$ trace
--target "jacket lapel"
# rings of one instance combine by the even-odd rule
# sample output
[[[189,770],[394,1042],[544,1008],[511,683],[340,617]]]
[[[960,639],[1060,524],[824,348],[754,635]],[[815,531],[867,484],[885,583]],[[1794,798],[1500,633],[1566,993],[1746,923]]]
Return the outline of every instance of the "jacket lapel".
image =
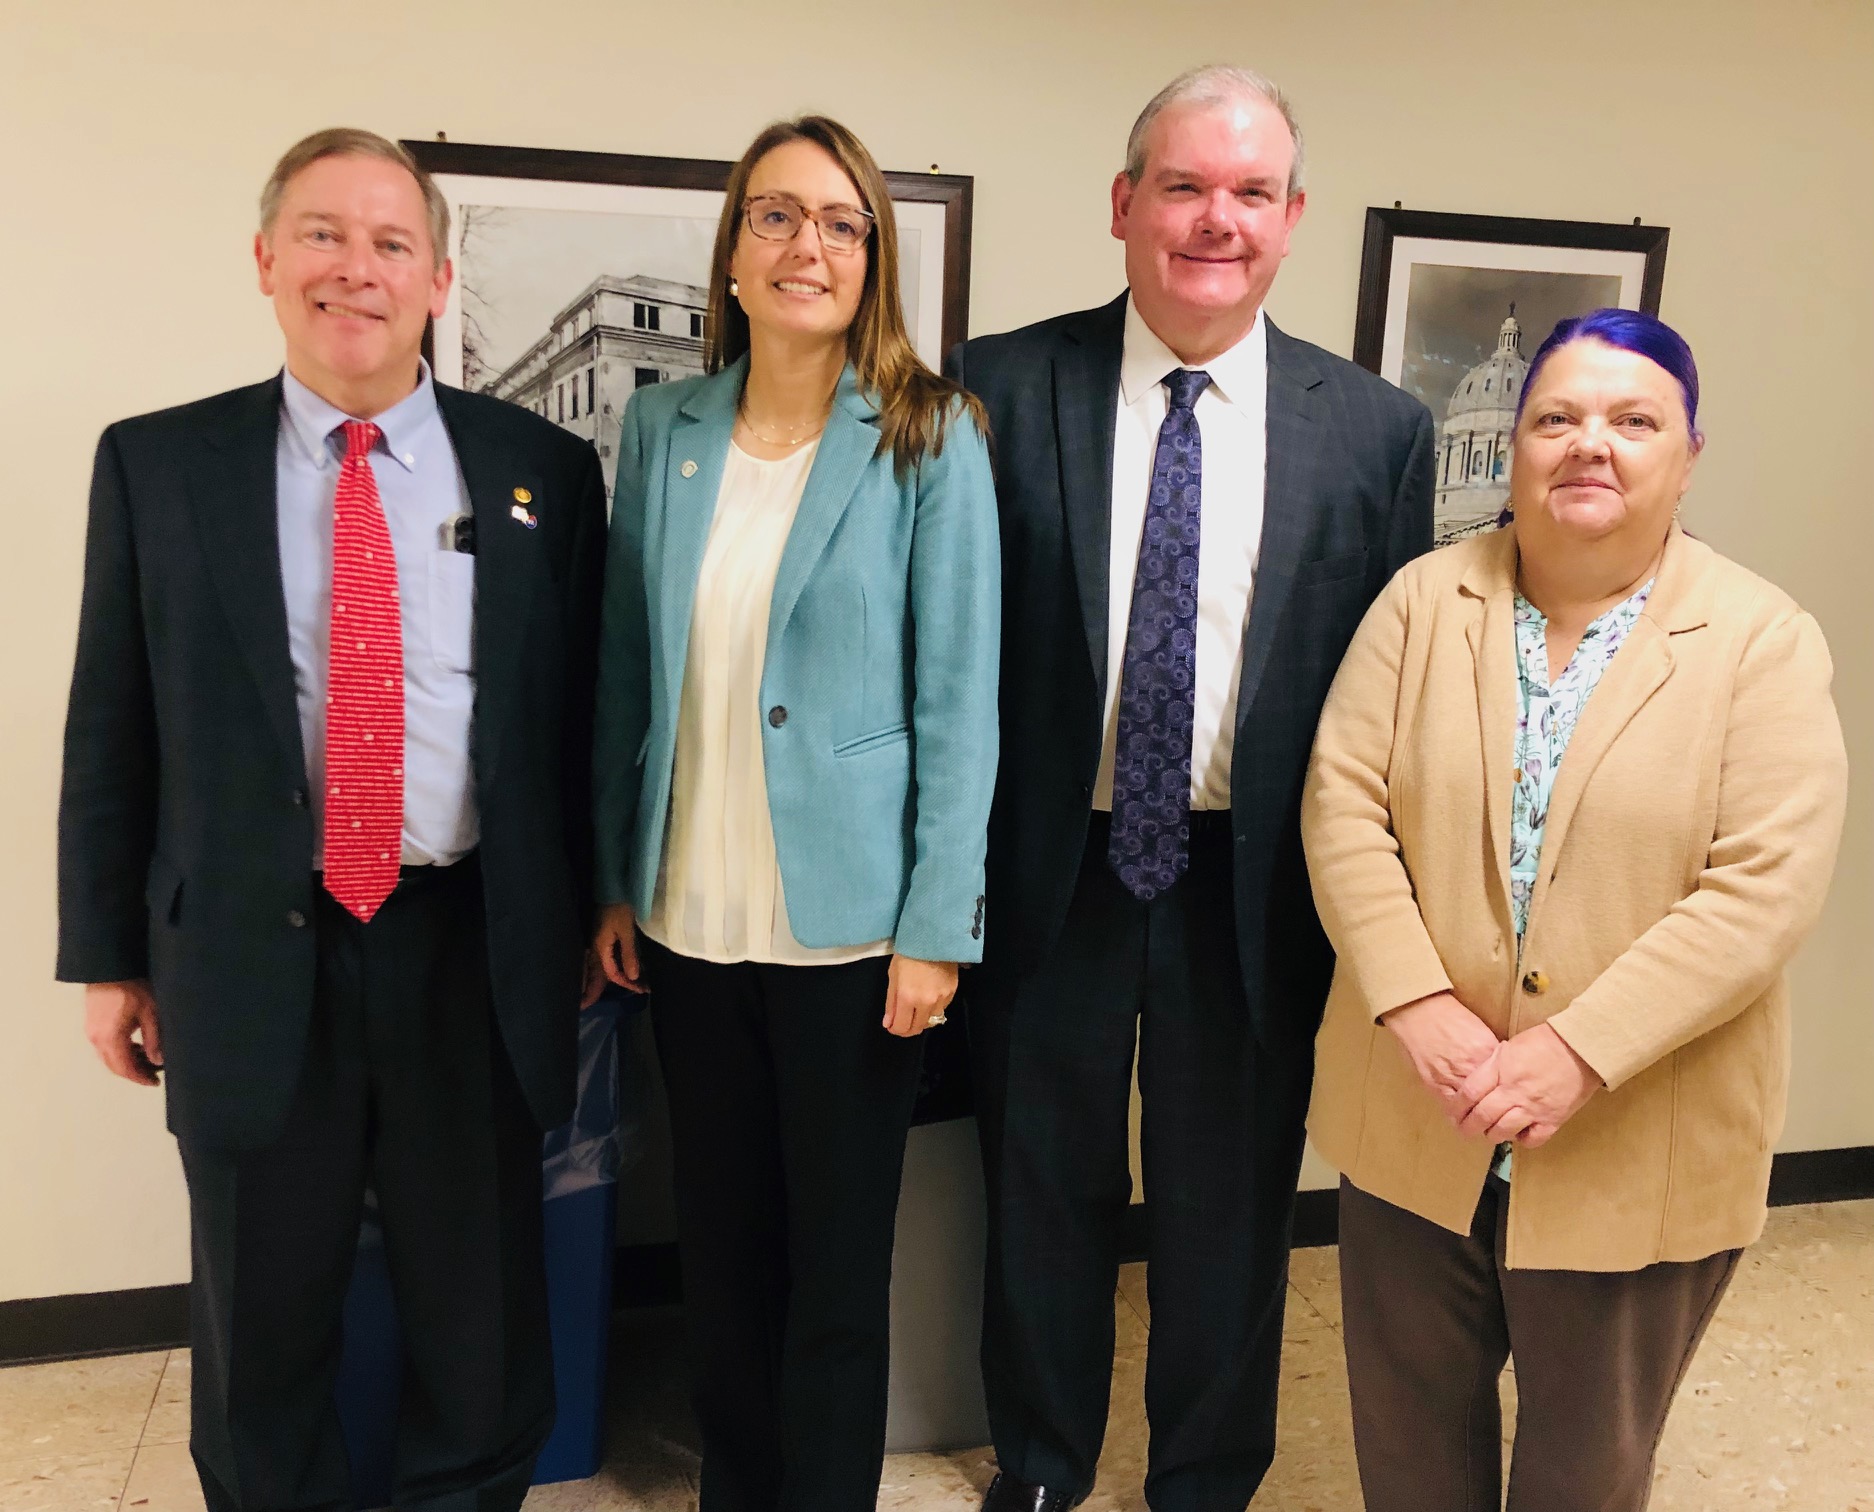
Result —
[[[513,511],[545,496],[542,481],[533,467],[493,441],[486,425],[477,425],[462,411],[458,391],[437,383],[435,393],[468,493],[476,522],[474,660],[476,682],[473,762],[478,786],[485,792],[492,784],[501,757],[508,714],[522,702],[513,695],[525,671],[533,599],[547,570],[541,543]]]
[[[854,370],[849,364],[843,373],[778,566],[768,622],[767,655],[773,665],[779,641],[803,589],[854,496],[863,472],[876,455],[879,442],[876,408],[860,393]]]
[[[199,455],[189,493],[197,534],[225,614],[260,691],[264,706],[284,749],[291,754],[302,783],[305,767],[280,563],[277,505],[277,449],[280,425],[281,383],[278,377],[232,395],[225,419],[208,430],[209,451]]]
[[[1544,890],[1588,782],[1618,736],[1671,675],[1674,666],[1673,635],[1705,626],[1709,607],[1700,570],[1702,548],[1674,527],[1646,606],[1585,703],[1556,774],[1537,881],[1538,892]]]
[[[1555,863],[1587,783],[1618,735],[1671,674],[1674,661],[1669,636],[1643,614],[1636,622],[1580,712],[1578,722],[1557,770],[1543,840],[1537,887],[1543,886]]]
[[[648,577],[656,584],[648,609],[652,644],[663,648],[662,680],[674,699],[682,687],[695,594],[730,443],[737,403],[749,362],[745,356],[698,387],[685,399],[673,423],[661,480],[647,476],[653,507],[647,510],[645,551]]]
[[[1490,548],[1465,575],[1458,590],[1475,602],[1464,634],[1473,659],[1479,727],[1486,839],[1495,904],[1500,922],[1507,926],[1511,918],[1509,864],[1514,752],[1518,704],[1514,620],[1514,533],[1506,530],[1491,538]]]
[[[1318,506],[1314,494],[1314,478],[1327,424],[1322,378],[1299,345],[1266,321],[1268,366],[1264,513],[1239,684],[1236,716],[1239,726],[1252,707],[1268,662]]]
[[[1056,438],[1065,524],[1095,681],[1104,698],[1107,677],[1108,605],[1114,434],[1121,372],[1126,295],[1122,296],[1066,328],[1067,341],[1052,361]]]

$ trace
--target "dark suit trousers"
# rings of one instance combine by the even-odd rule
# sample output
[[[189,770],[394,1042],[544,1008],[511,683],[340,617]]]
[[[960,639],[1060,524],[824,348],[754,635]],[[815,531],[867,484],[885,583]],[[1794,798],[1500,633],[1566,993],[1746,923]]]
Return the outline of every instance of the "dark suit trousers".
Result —
[[[1148,905],[1135,901],[1105,864],[1108,818],[1097,813],[1061,940],[1039,970],[1017,981],[979,972],[966,982],[990,1212],[982,1367],[999,1465],[1021,1479],[1076,1493],[1091,1486],[1105,1430],[1114,1350],[1114,1301],[1123,1221],[1129,1201],[1129,1094],[1136,1041],[1142,1108],[1143,1177],[1150,1222],[1148,1278],[1151,1323],[1145,1404],[1152,1429],[1145,1492],[1153,1512],[1242,1511],[1272,1459],[1288,1247],[1310,1072],[1308,1053],[1273,1057],[1255,1041],[1238,961],[1232,895],[1232,838],[1222,815],[1194,834],[1188,875]]]
[[[541,1229],[540,1134],[524,1102],[492,1015],[479,867],[474,857],[446,869],[413,870],[367,925],[319,891],[315,1006],[303,1070],[283,1132],[265,1149],[237,1153],[191,1141],[182,1144],[192,1220],[193,1452],[210,1512],[305,1512],[354,1506],[333,1394],[342,1341],[341,1318],[367,1185],[376,1193],[403,1336],[404,1366],[396,1451],[396,1505],[445,1512],[495,1512],[519,1507],[554,1415]]]
[[[709,963],[643,941],[645,981],[670,1106],[684,1302],[694,1361],[694,1405],[703,1441],[700,1512],[872,1512],[879,1492],[886,1422],[892,1248],[905,1147],[918,1084],[922,1040],[893,1037],[883,1028],[888,958],[822,966]]]
[[[1627,1272],[1509,1269],[1503,1262],[1510,1187],[1492,1175],[1487,1181],[1467,1236],[1451,1232],[1342,1181],[1340,1192],[1340,1272],[1356,1451],[1367,1512],[1498,1512],[1501,1502],[1502,1452],[1498,1381],[1507,1359],[1514,1358],[1518,1406],[1507,1512],[1643,1512],[1651,1495],[1654,1459],[1673,1397],[1733,1273],[1741,1252],[1732,1249],[1692,1262],[1664,1262]]]

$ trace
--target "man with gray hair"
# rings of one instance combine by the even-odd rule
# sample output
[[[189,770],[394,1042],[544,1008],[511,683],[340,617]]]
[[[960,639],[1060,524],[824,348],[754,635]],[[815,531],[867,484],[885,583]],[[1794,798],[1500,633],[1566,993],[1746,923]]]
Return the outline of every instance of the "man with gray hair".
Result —
[[[1002,755],[989,837],[986,958],[968,988],[990,1218],[982,1367],[1000,1471],[984,1505],[993,1512],[1065,1512],[1091,1489],[1106,1423],[1114,1341],[1113,1297],[1128,1215],[1128,1091],[1137,1055],[1151,1320],[1145,1399],[1152,1432],[1144,1491],[1153,1512],[1235,1512],[1248,1504],[1273,1456],[1287,1254],[1313,1052],[1333,959],[1312,906],[1299,833],[1299,798],[1317,716],[1361,614],[1396,569],[1431,545],[1434,427],[1422,405],[1345,360],[1279,332],[1262,307],[1304,208],[1301,135],[1282,92],[1257,73],[1213,66],[1177,78],[1140,113],[1112,190],[1112,234],[1124,243],[1128,291],[1110,304],[960,346],[949,367],[987,406],[997,444],[1003,566]]]
[[[517,1509],[554,1416],[542,1248],[540,1133],[570,1116],[590,884],[589,764],[605,504],[593,449],[522,409],[436,384],[420,351],[426,320],[443,312],[451,283],[446,201],[401,146],[367,132],[334,129],[289,149],[265,187],[253,253],[284,338],[285,369],[267,382],[109,426],[97,452],[59,819],[59,979],[85,984],[86,1034],[109,1070],[145,1086],[165,1082],[191,1210],[192,1451],[210,1512],[291,1512],[353,1505],[334,1397],[344,1300],[367,1186],[378,1204],[404,1341],[394,1488],[398,1507]]]

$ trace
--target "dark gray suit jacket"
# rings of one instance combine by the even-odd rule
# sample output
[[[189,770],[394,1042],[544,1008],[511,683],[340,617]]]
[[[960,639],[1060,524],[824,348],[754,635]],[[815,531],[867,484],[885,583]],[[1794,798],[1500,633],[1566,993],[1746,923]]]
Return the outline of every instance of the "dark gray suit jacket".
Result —
[[[237,1149],[265,1144],[288,1111],[307,1037],[315,982],[313,836],[277,546],[276,473],[279,379],[108,427],[95,458],[77,655],[66,730],[59,826],[59,980],[89,983],[149,977],[162,1023],[170,1126],[181,1136]],[[590,752],[604,518],[603,479],[592,447],[516,406],[437,385],[436,395],[477,515],[474,758],[494,1006],[522,1089],[543,1128],[565,1121],[573,1099],[577,1005],[591,897]],[[529,492],[534,529],[511,517],[517,488]]]
[[[1246,629],[1231,778],[1239,955],[1258,1038],[1272,1049],[1310,1040],[1324,1004],[1334,959],[1313,908],[1299,833],[1299,800],[1316,724],[1331,680],[1366,608],[1397,569],[1431,545],[1435,439],[1431,416],[1417,400],[1343,359],[1283,334],[1270,323],[1268,345],[1267,474],[1259,562]],[[947,366],[988,408],[996,463],[1003,564],[1001,759],[989,839],[985,968],[1027,971],[1047,955],[1062,927],[1085,845],[1101,743],[1106,667],[1112,456],[1125,312],[1124,295],[1107,305],[960,345]]]

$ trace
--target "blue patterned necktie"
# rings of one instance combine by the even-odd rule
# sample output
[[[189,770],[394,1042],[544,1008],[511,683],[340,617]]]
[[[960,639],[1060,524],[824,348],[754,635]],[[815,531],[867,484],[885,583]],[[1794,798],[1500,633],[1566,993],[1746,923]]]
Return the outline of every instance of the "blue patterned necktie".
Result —
[[[1193,406],[1211,380],[1207,372],[1179,368],[1165,378],[1171,404],[1159,432],[1133,590],[1119,695],[1112,817],[1107,859],[1111,869],[1134,897],[1145,903],[1177,883],[1188,863],[1201,503],[1201,438]]]

